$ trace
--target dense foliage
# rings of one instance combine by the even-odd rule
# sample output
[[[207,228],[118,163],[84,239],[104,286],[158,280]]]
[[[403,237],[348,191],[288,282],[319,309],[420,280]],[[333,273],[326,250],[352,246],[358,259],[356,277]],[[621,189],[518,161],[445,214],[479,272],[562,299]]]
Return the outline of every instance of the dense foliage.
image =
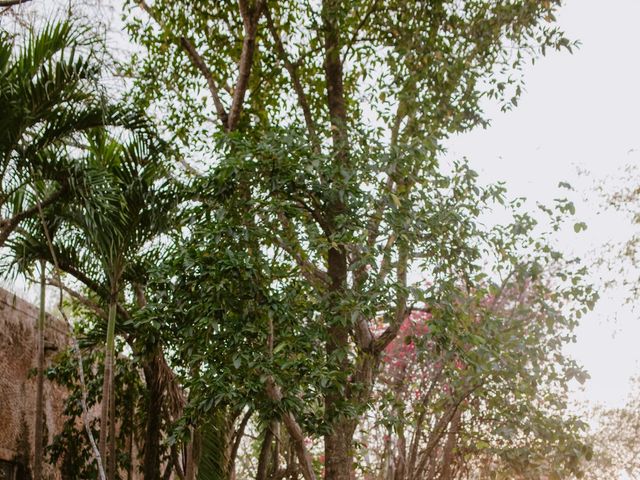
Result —
[[[145,479],[352,479],[561,478],[577,475],[590,450],[584,439],[584,425],[566,412],[567,383],[585,373],[562,353],[579,316],[593,306],[596,295],[584,281],[585,269],[553,248],[552,229],[574,209],[566,200],[540,211],[546,229],[508,198],[502,185],[483,186],[468,162],[442,163],[442,142],[451,134],[486,124],[481,102],[498,101],[505,109],[518,105],[522,66],[547,50],[572,47],[553,21],[559,1],[248,1],[158,1],[129,3],[123,14],[137,54],[123,62],[121,72],[133,76],[125,108],[117,93],[104,91],[95,58],[100,36],[67,23],[51,24],[24,43],[4,35],[0,63],[7,87],[0,92],[7,134],[3,142],[2,241],[10,250],[7,263],[29,273],[39,261],[50,265],[48,283],[64,291],[82,324],[84,366],[71,353],[48,373],[71,390],[64,431],[48,449],[69,478],[117,478],[138,465]],[[496,226],[485,225],[483,218],[498,209],[512,220]],[[99,418],[88,419],[85,410],[100,404]],[[73,369],[86,369],[86,385],[73,376]]]

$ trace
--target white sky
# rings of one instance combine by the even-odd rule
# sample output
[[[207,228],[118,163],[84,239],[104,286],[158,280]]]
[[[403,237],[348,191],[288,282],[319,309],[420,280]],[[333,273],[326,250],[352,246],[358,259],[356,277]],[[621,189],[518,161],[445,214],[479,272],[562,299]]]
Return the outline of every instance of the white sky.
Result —
[[[640,55],[640,0],[568,0],[558,16],[559,24],[571,38],[583,44],[573,55],[555,52],[540,60],[525,72],[526,90],[518,106],[513,112],[492,114],[492,126],[486,130],[479,129],[452,139],[449,148],[451,156],[467,156],[484,181],[505,180],[510,194],[544,202],[567,195],[566,190],[557,189],[559,181],[567,181],[575,187],[577,217],[588,224],[588,230],[577,235],[572,232],[561,236],[561,249],[580,256],[587,265],[610,253],[604,243],[628,239],[633,231],[630,221],[616,212],[602,208],[603,203],[594,186],[604,180],[609,191],[620,187],[623,166],[640,164]],[[576,390],[573,398],[617,406],[623,404],[628,391],[629,377],[640,372],[640,321],[625,303],[626,295],[623,291],[601,291],[602,299],[594,312],[584,317],[577,332],[579,340],[568,350],[592,374],[583,391]],[[593,268],[593,280],[608,273]],[[578,170],[587,170],[590,174],[578,176]]]

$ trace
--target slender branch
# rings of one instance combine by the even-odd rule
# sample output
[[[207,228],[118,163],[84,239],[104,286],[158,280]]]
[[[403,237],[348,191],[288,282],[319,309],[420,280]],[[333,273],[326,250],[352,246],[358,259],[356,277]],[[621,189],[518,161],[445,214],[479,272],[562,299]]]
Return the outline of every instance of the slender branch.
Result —
[[[223,128],[228,129],[228,115],[220,98],[219,89],[215,81],[212,73],[206,63],[193,44],[191,40],[183,36],[178,36],[178,43],[185,52],[196,69],[202,74],[206,81],[219,119],[222,124]],[[138,4],[159,26],[169,33],[171,32],[167,25],[156,15],[148,4],[144,0],[140,0]]]
[[[309,213],[323,231],[327,238],[331,236],[333,231],[333,227],[322,212],[322,208],[319,202],[311,192],[309,192],[310,198],[313,205],[311,206],[306,203],[303,199],[291,196],[292,200],[303,209]]]
[[[283,412],[282,419],[294,444],[295,452],[301,467],[302,473],[305,480],[316,480],[315,473],[312,464],[311,456],[304,443],[304,438],[303,431],[293,415],[289,412]],[[271,401],[278,403],[282,401],[283,397],[279,386],[275,384],[274,380],[270,375],[266,382],[267,395]]]
[[[104,300],[108,299],[110,295],[109,290],[93,280],[85,274],[69,264],[63,262],[58,259],[58,268],[62,271],[69,274],[86,286],[86,287]],[[130,318],[129,312],[118,301],[117,306],[118,314],[126,320]]]
[[[444,415],[440,418],[431,432],[431,436],[425,448],[420,454],[422,458],[417,466],[416,477],[420,478],[427,465],[428,460],[432,452],[438,444],[443,436],[446,432],[446,428],[453,418],[463,401],[471,395],[471,394],[483,384],[479,383],[465,388],[460,397],[450,404],[449,408]]]
[[[265,15],[267,22],[268,29],[275,44],[277,52],[289,75],[301,109],[302,110],[309,137],[316,151],[319,151],[320,145],[308,100],[298,74],[297,64],[292,63],[282,41],[281,37],[273,21],[269,8],[265,6]]]
[[[367,11],[362,17],[361,20],[353,32],[348,42],[345,44],[346,48],[342,58],[343,63],[347,57],[352,50],[354,45],[355,45],[357,36],[360,31],[366,24],[372,14],[376,9],[379,0],[374,0],[371,4],[370,8]]]
[[[28,2],[32,0],[0,0],[0,7],[9,7],[23,4]]]
[[[264,10],[265,4],[265,0],[257,0],[255,7],[253,9],[249,7],[246,0],[239,0],[239,6],[243,21],[245,35],[244,36],[242,49],[239,64],[239,69],[231,107],[230,107],[227,125],[227,131],[233,131],[237,127],[242,107],[248,86],[256,45],[256,35],[258,22]]]
[[[100,317],[106,320],[108,316],[107,312],[94,302],[87,297],[72,289],[66,285],[55,278],[47,278],[47,284],[62,289],[78,302],[91,310],[95,313]]]
[[[396,300],[396,306],[394,315],[388,327],[375,341],[373,349],[377,353],[382,352],[386,347],[396,336],[400,328],[410,309],[407,309],[407,302],[408,296],[406,291],[407,283],[407,276],[409,252],[407,246],[401,245],[399,249],[398,259],[396,268],[397,270],[397,281],[399,285],[399,289]]]
[[[377,278],[377,282],[380,283],[384,282],[384,281],[391,270],[391,249],[395,243],[397,239],[397,235],[395,233],[391,233],[388,238],[383,249],[383,257],[381,261],[380,267]]]
[[[237,430],[233,433],[233,443],[228,460],[227,459],[228,464],[229,472],[231,472],[232,467],[235,463],[237,455],[239,450],[240,444],[244,435],[245,430],[249,420],[254,413],[253,409],[250,408],[245,414],[240,423]]]
[[[294,229],[289,220],[284,214],[279,214],[279,219],[291,240],[292,237],[297,248],[293,247],[283,239],[277,236],[275,238],[277,244],[292,257],[298,265],[303,275],[312,283],[317,284],[318,280],[328,286],[331,282],[331,281],[327,273],[309,261],[302,253],[302,248],[299,247],[299,242],[296,237]]]
[[[436,367],[436,371],[431,380],[427,391],[424,395],[421,401],[422,408],[420,408],[418,417],[415,421],[415,428],[411,438],[410,445],[409,462],[408,460],[407,471],[410,478],[414,478],[413,474],[415,469],[415,464],[417,460],[418,453],[418,449],[424,427],[424,420],[427,413],[427,407],[431,399],[431,397],[441,377],[444,370],[444,362],[442,362],[440,367]]]
[[[229,123],[229,118],[222,103],[219,95],[219,91],[216,84],[212,73],[209,69],[204,60],[195,48],[191,41],[184,37],[180,37],[179,41],[192,63],[201,73],[207,82],[207,84],[213,100],[217,115],[223,126],[226,130],[230,130]]]
[[[305,480],[316,480],[315,474],[312,463],[311,456],[306,447],[304,441],[304,436],[301,428],[291,413],[287,411],[281,416],[293,442],[297,457],[302,469],[302,473]],[[276,403],[281,403],[283,398],[280,387],[276,384],[272,375],[268,375],[266,382],[266,389],[267,397],[272,401]],[[273,358],[273,349],[275,332],[274,331],[273,320],[269,317],[268,343],[267,344],[269,358],[271,362]],[[278,457],[277,448],[275,454],[276,462]],[[276,434],[276,442],[279,438]]]
[[[395,183],[393,176],[389,174],[385,183],[384,189],[380,193],[380,198],[377,200],[375,209],[373,214],[370,218],[367,228],[368,232],[367,244],[369,248],[372,248],[379,234],[380,227],[387,202],[387,192],[393,192],[394,183]],[[391,149],[397,146],[399,131],[403,119],[406,115],[406,108],[402,99],[398,104],[391,132]]]

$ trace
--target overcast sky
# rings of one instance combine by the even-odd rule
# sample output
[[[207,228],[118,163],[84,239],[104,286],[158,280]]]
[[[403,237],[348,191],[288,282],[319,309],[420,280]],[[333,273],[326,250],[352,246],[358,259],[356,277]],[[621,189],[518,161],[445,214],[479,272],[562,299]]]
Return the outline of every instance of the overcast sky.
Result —
[[[559,181],[569,181],[575,188],[577,216],[588,223],[588,230],[577,235],[572,230],[560,238],[562,249],[582,257],[587,266],[610,254],[609,242],[620,242],[630,237],[634,231],[629,220],[613,210],[605,208],[595,186],[604,182],[607,190],[619,189],[625,182],[624,166],[640,164],[640,27],[640,0],[568,0],[558,16],[559,23],[572,39],[581,41],[581,48],[572,55],[564,52],[550,54],[528,69],[525,77],[527,86],[518,108],[506,114],[495,111],[491,128],[485,130],[479,129],[452,139],[449,149],[452,156],[466,156],[485,181],[505,180],[512,195],[528,197],[532,201],[547,202],[568,193],[557,188]],[[640,324],[637,313],[625,304],[626,291],[601,291],[602,298],[595,312],[584,317],[578,332],[578,342],[568,350],[588,369],[592,379],[574,397],[614,406],[622,404],[628,391],[630,376],[640,373]],[[593,281],[608,275],[606,269],[592,268]]]

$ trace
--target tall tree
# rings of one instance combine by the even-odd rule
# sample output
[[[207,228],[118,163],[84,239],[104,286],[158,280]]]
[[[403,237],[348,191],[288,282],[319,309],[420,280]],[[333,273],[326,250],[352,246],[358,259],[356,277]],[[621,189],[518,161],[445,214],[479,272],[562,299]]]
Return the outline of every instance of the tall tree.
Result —
[[[304,1],[174,2],[158,0],[151,4],[139,2],[147,16],[143,22],[137,13],[131,15],[130,30],[146,50],[138,65],[141,98],[167,110],[166,123],[187,150],[198,148],[215,159],[210,190],[201,190],[207,215],[229,228],[222,236],[237,232],[249,239],[235,254],[250,256],[258,291],[250,305],[268,305],[260,284],[273,290],[277,281],[261,268],[270,249],[282,249],[293,276],[303,283],[312,301],[307,314],[298,318],[296,328],[323,343],[325,368],[332,373],[319,390],[322,406],[316,413],[324,423],[325,479],[351,480],[354,474],[353,439],[359,415],[369,402],[383,350],[395,337],[413,302],[432,301],[460,278],[471,279],[483,253],[477,223],[480,205],[501,193],[479,190],[469,169],[459,165],[451,176],[440,174],[437,164],[443,141],[449,134],[485,124],[479,102],[486,97],[502,100],[504,108],[516,104],[521,88],[517,73],[526,60],[550,47],[570,47],[570,43],[552,24],[559,1],[444,1],[397,2],[325,0],[321,2]],[[307,480],[315,476],[305,452],[299,419],[289,410],[296,389],[282,383],[284,376],[269,369],[262,378],[266,395],[280,407],[290,435],[297,443],[299,464]],[[410,282],[410,270],[419,264],[434,281],[431,289],[419,290]],[[385,330],[377,336],[371,329],[376,318],[384,318]],[[265,309],[260,316],[246,317],[267,329]],[[270,341],[279,343],[277,329]]]
[[[5,31],[0,32],[0,109],[3,113],[0,122],[0,246],[5,246],[20,226],[40,230],[38,237],[44,242],[45,236],[40,225],[46,212],[69,202],[96,186],[91,175],[79,168],[70,154],[85,133],[108,125],[132,127],[139,123],[139,116],[131,114],[131,110],[107,101],[99,85],[101,70],[94,54],[101,43],[90,36],[87,31],[71,21],[50,22],[40,29],[34,29],[22,36],[12,37]],[[35,454],[34,475],[36,479],[42,478],[44,438],[43,428],[44,340],[45,322],[44,299],[44,272],[47,265],[41,260],[41,294],[40,317],[36,328],[37,358],[37,387],[35,433]]]
[[[105,363],[100,438],[101,451],[107,463],[107,478],[116,479],[115,422],[115,396],[113,392],[114,359],[118,302],[119,297],[122,293],[123,277],[131,262],[165,225],[169,212],[163,211],[169,204],[158,201],[162,196],[162,166],[151,158],[159,147],[153,140],[141,137],[122,143],[105,135],[98,135],[91,139],[90,153],[92,160],[103,168],[103,174],[110,186],[109,197],[101,197],[98,192],[84,203],[69,209],[68,220],[71,229],[70,234],[77,229],[75,248],[85,250],[93,255],[104,275],[105,287],[108,293],[108,320],[106,328]],[[109,203],[110,209],[102,208],[103,203]],[[100,197],[98,204],[95,197]]]
[[[35,235],[28,229],[23,230],[10,244],[16,253],[14,261],[26,266],[35,259],[44,259],[58,266],[91,292],[99,301],[107,303],[106,323],[103,333],[106,337],[100,437],[100,448],[108,478],[116,477],[115,427],[115,397],[113,393],[113,372],[117,319],[118,314],[129,317],[129,312],[123,306],[125,285],[129,286],[134,298],[140,294],[138,286],[144,283],[145,258],[153,251],[152,247],[157,235],[170,225],[172,207],[176,201],[175,195],[169,193],[170,187],[163,160],[166,150],[164,144],[147,131],[127,132],[128,138],[118,139],[103,131],[95,131],[85,136],[86,144],[82,155],[73,157],[86,176],[97,179],[73,201],[58,205],[56,209],[46,211],[54,224],[48,227],[51,243],[41,235]],[[148,361],[156,363],[154,380],[146,370],[147,380],[153,384],[166,373],[157,354]],[[154,464],[157,469],[160,465],[159,452],[149,443],[146,457],[155,458]],[[160,442],[158,431],[153,441]],[[149,419],[157,418],[152,414]]]

